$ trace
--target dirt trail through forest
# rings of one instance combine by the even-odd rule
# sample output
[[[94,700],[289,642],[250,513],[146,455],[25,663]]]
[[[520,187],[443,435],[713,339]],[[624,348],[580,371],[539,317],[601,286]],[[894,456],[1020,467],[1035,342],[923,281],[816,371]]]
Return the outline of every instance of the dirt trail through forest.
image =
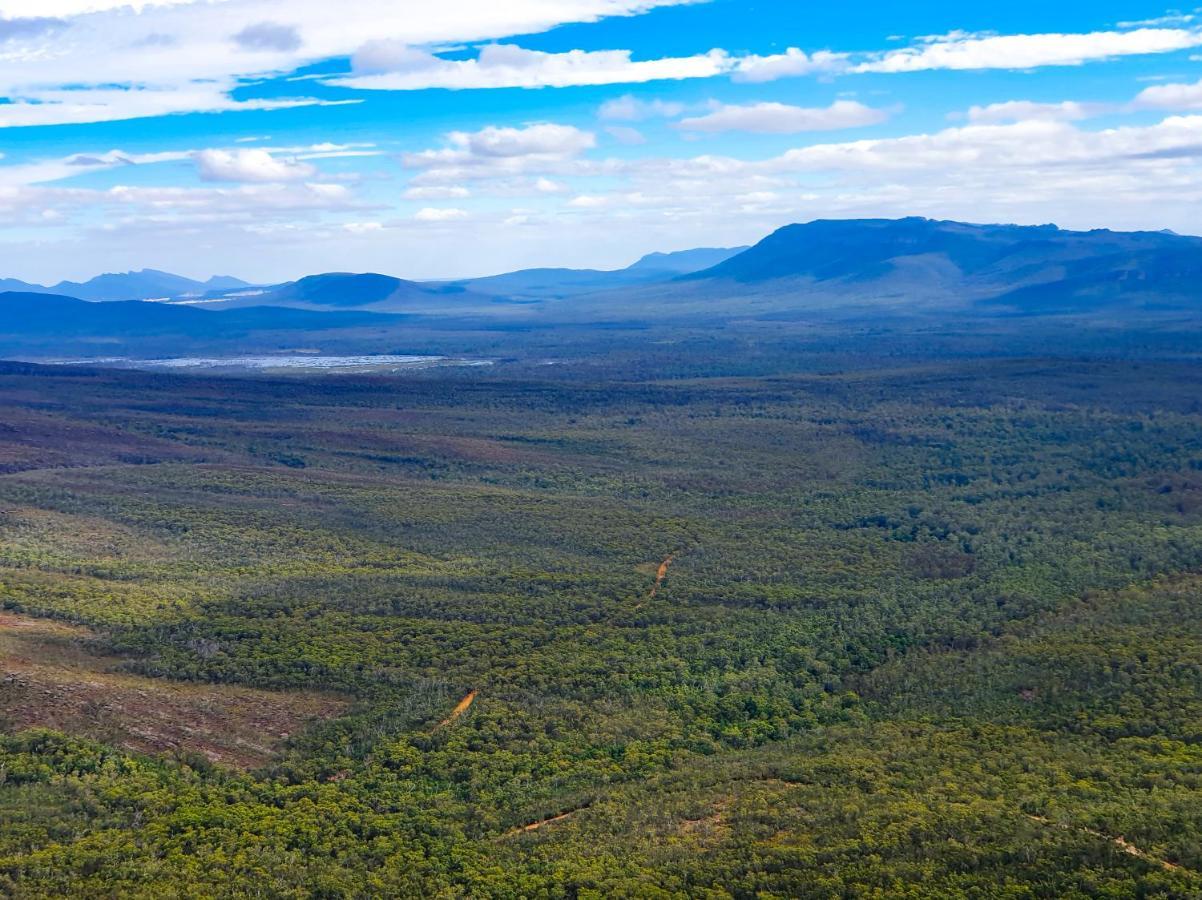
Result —
[[[1179,865],[1152,855],[1132,844],[1122,836],[1114,837],[1092,829],[1083,827],[1076,827],[1066,824],[1055,823],[1048,819],[1040,816],[1028,815],[1029,819],[1038,823],[1064,830],[1075,830],[1110,842],[1128,854],[1160,867],[1168,871],[1181,871],[1196,876],[1198,874]]]
[[[504,837],[508,838],[522,834],[535,832],[547,826],[563,821],[589,807],[587,805],[558,814],[554,816],[519,827],[505,833]]]
[[[674,562],[676,554],[669,554],[661,563],[658,568],[655,580],[649,595],[648,599],[654,599],[664,580],[672,563]]]
[[[473,703],[477,696],[478,690],[471,690],[456,706],[448,716],[438,724],[440,728],[450,725],[467,711]]]

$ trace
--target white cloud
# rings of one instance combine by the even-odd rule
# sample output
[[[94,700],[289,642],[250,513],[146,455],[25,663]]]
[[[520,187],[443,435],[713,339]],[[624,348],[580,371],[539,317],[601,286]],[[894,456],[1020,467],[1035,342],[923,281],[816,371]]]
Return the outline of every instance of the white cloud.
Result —
[[[989,36],[954,34],[930,38],[916,46],[892,51],[853,66],[850,71],[864,73],[891,73],[936,70],[1028,69],[1049,66],[1074,66],[1093,61],[1131,55],[1157,54],[1202,46],[1202,31],[1187,29],[1141,28],[1136,30],[1066,34],[1056,33]]]
[[[138,88],[41,89],[17,96],[12,103],[0,104],[0,128],[5,127],[92,123],[158,116],[187,112],[212,112],[280,109],[316,105],[334,105],[329,101],[306,98],[294,99],[234,101],[226,92],[226,87],[218,84],[200,84],[167,89]]]
[[[548,123],[531,125],[523,128],[501,127],[488,127],[473,133],[455,132],[450,135],[450,142],[475,157],[512,157],[527,156],[558,157],[574,155],[595,145],[595,138],[591,133],[569,126]]]
[[[1000,125],[973,125],[924,134],[800,147],[762,161],[707,155],[684,159],[654,158],[627,161],[608,172],[617,181],[612,191],[589,190],[566,204],[576,234],[606,227],[627,233],[660,234],[665,227],[704,240],[708,233],[738,225],[763,232],[784,223],[822,216],[895,216],[916,214],[975,221],[1057,222],[1075,227],[1164,228],[1197,231],[1194,210],[1202,200],[1202,116],[1178,116],[1154,125],[1092,131],[1064,121],[1031,121]]]
[[[235,212],[262,216],[266,211],[289,211],[323,209],[358,209],[349,191],[344,185],[310,182],[299,185],[275,184],[249,184],[226,188],[192,188],[117,186],[104,193],[108,200],[132,206],[147,206],[158,212],[172,211],[189,215]]]
[[[1048,120],[949,128],[923,134],[802,146],[768,159],[741,159],[716,155],[591,161],[574,156],[560,161],[574,177],[582,173],[606,175],[567,195],[563,204],[538,203],[537,208],[462,208],[458,217],[431,202],[434,212],[393,218],[367,207],[342,185],[316,189],[306,183],[227,185],[182,189],[132,187],[107,191],[0,185],[0,209],[14,245],[29,246],[29,232],[64,235],[77,214],[111,223],[111,232],[83,232],[86,242],[75,242],[90,267],[174,263],[220,257],[236,274],[259,277],[263,267],[292,267],[279,277],[338,267],[394,271],[397,239],[414,249],[411,266],[395,274],[445,277],[532,265],[598,265],[656,247],[668,232],[677,246],[747,242],[787,222],[819,217],[920,215],[981,221],[1057,222],[1065,226],[1197,230],[1196,210],[1202,201],[1202,116],[1173,116],[1153,125],[1091,130],[1081,124]],[[534,192],[538,175],[511,176],[488,167],[515,159],[502,157],[480,163],[489,174],[473,184],[473,194],[490,195],[497,183]],[[370,226],[351,241],[359,225],[379,220],[396,240],[374,240]],[[481,249],[464,261],[460,241],[446,242],[448,229]],[[24,276],[35,264],[56,269],[62,262],[26,262]],[[506,239],[501,226],[507,221],[521,231]]]
[[[127,8],[139,13],[145,9],[157,6],[182,5],[195,2],[195,0],[3,0],[0,4],[0,14],[11,17],[42,15],[46,16],[67,17]]]
[[[790,47],[782,54],[764,56],[752,55],[744,57],[738,61],[733,74],[734,80],[755,83],[767,82],[782,78],[831,73],[844,71],[847,67],[848,54],[820,51],[810,55],[796,47]]]
[[[439,59],[428,51],[413,47],[403,41],[384,39],[378,39],[367,42],[352,55],[352,71],[357,74],[374,74],[412,70],[418,70],[438,64]]]
[[[735,57],[720,49],[690,56],[637,60],[625,49],[544,53],[502,43],[485,44],[475,59],[455,60],[434,55],[429,48],[458,47],[540,32],[570,22],[587,22],[695,1],[689,0],[444,0],[414,13],[410,4],[311,0],[151,0],[0,0],[0,11],[9,18],[0,56],[0,96],[12,101],[0,105],[0,127],[97,122],[181,113],[283,108],[320,102],[309,96],[236,101],[230,95],[238,87],[293,72],[319,61],[354,57],[355,71],[328,81],[357,89],[483,88],[618,84],[727,75],[742,81],[767,81],[788,76],[943,69],[1014,68],[1074,64],[1132,54],[1163,53],[1202,45],[1202,34],[1193,23],[1079,34],[947,35],[888,52],[804,52],[796,47],[775,55]],[[62,19],[66,25],[43,28],[46,20]]]
[[[539,123],[520,128],[490,126],[475,132],[452,132],[446,136],[447,147],[403,155],[402,162],[406,167],[427,170],[414,181],[413,187],[424,187],[434,184],[456,184],[469,179],[545,175],[596,145],[595,134],[571,126],[549,123]]]
[[[415,213],[414,217],[417,221],[435,223],[454,221],[467,218],[469,214],[466,210],[455,208],[424,208]]]
[[[1071,101],[1056,103],[1043,103],[1028,101],[1008,101],[982,106],[972,106],[968,112],[968,120],[975,124],[1000,124],[1010,122],[1033,121],[1080,121],[1102,114],[1110,108],[1099,104],[1090,104]]]
[[[51,17],[4,18],[0,15],[0,44],[10,41],[42,35],[57,30],[66,24],[63,20]]]
[[[606,207],[611,202],[611,198],[601,195],[578,195],[569,201],[568,205],[572,207],[586,209]]]
[[[294,52],[302,47],[303,41],[296,27],[291,25],[269,21],[263,21],[248,25],[232,37],[233,41],[244,50],[266,52]]]
[[[1164,15],[1148,19],[1133,21],[1126,21],[1117,23],[1120,28],[1156,27],[1186,25],[1198,21],[1198,15],[1194,13],[1185,13],[1174,11]]]
[[[1181,110],[1185,111],[1202,110],[1202,81],[1191,84],[1166,84],[1145,88],[1135,99],[1132,105],[1138,109]]]
[[[374,66],[398,65],[394,70],[329,79],[329,84],[357,89],[403,91],[436,88],[454,89],[559,87],[705,78],[723,74],[730,66],[728,54],[719,50],[697,56],[634,61],[629,50],[571,51],[556,53],[528,50],[512,44],[490,44],[480,49],[477,59],[447,60],[423,52],[397,47],[390,51],[375,45],[366,50],[367,58],[358,64]]]
[[[404,199],[413,200],[460,199],[469,197],[471,193],[466,187],[455,185],[433,185],[408,188],[403,194]]]
[[[598,110],[598,117],[604,120],[636,122],[658,117],[667,118],[675,118],[684,112],[685,106],[681,103],[659,100],[641,100],[629,94],[606,102]]]
[[[620,143],[627,146],[636,146],[645,144],[647,139],[638,129],[627,126],[609,126],[605,130],[608,134]]]
[[[277,158],[265,149],[245,149],[231,150],[209,149],[198,152],[195,156],[197,168],[201,178],[207,181],[215,181],[272,183],[310,180],[318,173],[313,165],[292,159]]]
[[[376,221],[365,221],[363,222],[347,222],[342,225],[342,229],[347,232],[356,235],[360,235],[380,232],[384,230],[383,223]]]
[[[0,166],[0,186],[25,186],[50,183],[63,180],[93,172],[122,167],[184,161],[191,157],[190,151],[174,151],[143,154],[132,154],[117,150],[111,150],[103,153],[93,154],[75,154],[62,158],[40,160],[12,165]]]
[[[110,121],[183,112],[270,109],[316,101],[306,98],[238,103],[228,95],[240,84],[287,73],[314,62],[349,56],[383,35],[403,45],[433,46],[502,39],[513,35],[543,32],[558,25],[633,14],[690,0],[490,0],[445,0],[414,13],[411,4],[363,2],[331,3],[326,0],[198,0],[194,2],[105,0],[0,0],[0,12],[11,18],[64,18],[67,27],[42,33],[28,29],[6,41],[0,54],[0,95],[15,102],[0,107],[0,127]]]
[[[884,52],[852,53],[821,51],[809,54],[793,46],[782,54],[744,57],[735,61],[733,77],[736,81],[765,82],[787,77],[852,73],[894,73],[937,70],[1030,69],[1048,66],[1069,66],[1124,56],[1166,53],[1202,46],[1202,31],[1195,28],[1140,27],[1131,30],[1084,33],[1058,33],[1003,35],[981,35],[958,32],[924,38],[913,46]]]
[[[862,127],[881,123],[889,118],[889,111],[870,107],[855,101],[839,100],[827,107],[807,108],[772,102],[765,102],[748,105],[719,105],[706,115],[681,120],[676,127],[693,132],[712,132],[741,131],[765,134],[783,134]]]
[[[1050,165],[1067,169],[1085,166],[1112,166],[1118,161],[1174,156],[1183,152],[1202,156],[1202,116],[1172,117],[1154,126],[1115,128],[1089,132],[1064,122],[1030,121],[1004,125],[971,125],[928,134],[834,144],[821,144],[792,150],[766,165],[786,170],[906,171],[916,169],[977,169],[983,176],[1002,167],[1031,168]]]

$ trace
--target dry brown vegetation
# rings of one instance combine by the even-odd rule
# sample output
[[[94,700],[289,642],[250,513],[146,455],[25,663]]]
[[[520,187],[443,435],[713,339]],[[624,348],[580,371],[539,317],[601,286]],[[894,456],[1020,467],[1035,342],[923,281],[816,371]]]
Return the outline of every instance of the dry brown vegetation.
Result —
[[[41,726],[72,734],[100,739],[136,752],[196,752],[217,763],[240,768],[260,767],[274,755],[283,742],[309,721],[333,717],[346,709],[346,701],[327,694],[265,691],[225,685],[184,684],[123,673],[121,658],[97,654],[88,645],[96,636],[86,628],[0,612],[0,706],[7,731]]]

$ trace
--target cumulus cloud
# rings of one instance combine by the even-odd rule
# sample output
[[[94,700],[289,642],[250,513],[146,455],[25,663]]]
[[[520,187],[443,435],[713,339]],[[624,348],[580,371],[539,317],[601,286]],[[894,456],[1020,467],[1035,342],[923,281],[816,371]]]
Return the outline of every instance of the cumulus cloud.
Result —
[[[1031,121],[997,125],[973,125],[893,138],[814,144],[759,161],[709,155],[678,159],[659,157],[627,161],[609,172],[616,184],[611,191],[591,190],[576,196],[566,205],[576,233],[619,225],[623,233],[654,233],[670,226],[675,234],[701,237],[740,223],[754,235],[787,222],[822,216],[890,216],[920,214],[966,220],[1037,222],[1054,220],[1071,227],[1196,228],[1194,208],[1202,199],[1202,116],[1177,116],[1152,125],[1092,131],[1064,121]]]
[[[428,185],[408,188],[403,194],[403,198],[407,200],[424,200],[461,199],[469,197],[471,193],[468,188],[458,185]]]
[[[459,182],[469,178],[511,177],[528,173],[545,174],[544,169],[575,158],[596,144],[595,134],[571,126],[549,123],[539,123],[520,128],[490,126],[475,132],[452,132],[446,136],[446,147],[403,155],[402,161],[407,167],[428,170],[424,182]]]
[[[467,182],[488,181],[504,193],[529,193],[530,179],[568,174],[577,175],[596,167],[581,155],[595,145],[595,134],[568,126],[549,124],[538,124],[520,128],[486,128],[473,133],[454,132],[447,135],[445,147],[402,155],[401,163],[408,168],[422,170],[410,180],[410,188],[463,184]]]
[[[1189,84],[1178,83],[1158,85],[1144,89],[1135,99],[1132,105],[1138,109],[1177,110],[1187,111],[1202,110],[1202,81]]]
[[[303,42],[295,26],[268,21],[254,23],[247,26],[233,36],[233,41],[245,50],[286,53],[298,50]]]
[[[318,172],[313,165],[293,159],[280,159],[263,149],[240,149],[236,150],[206,149],[195,154],[197,169],[202,179],[208,181],[244,182],[251,183],[274,183],[312,179]]]
[[[468,218],[467,210],[456,208],[430,208],[420,209],[413,217],[419,222],[439,223],[453,221]]]
[[[354,89],[403,91],[435,88],[456,89],[560,87],[706,78],[722,74],[730,69],[729,55],[719,49],[695,56],[635,61],[630,50],[572,51],[557,53],[529,50],[512,44],[491,44],[481,48],[476,59],[451,60],[397,46],[388,47],[376,44],[363,48],[357,58],[357,67],[371,67],[372,73],[329,79],[330,84]]]
[[[783,134],[862,127],[881,123],[889,118],[889,111],[870,107],[856,101],[839,100],[827,107],[807,108],[772,102],[765,102],[747,105],[719,105],[706,115],[683,119],[677,124],[680,129],[693,132],[715,132],[738,131],[766,134]]]
[[[752,55],[741,58],[736,65],[732,76],[735,81],[758,83],[773,81],[781,78],[841,72],[847,69],[849,54],[820,51],[810,55],[796,47],[789,47],[785,53],[765,56]]]
[[[488,127],[474,133],[454,132],[449,139],[464,152],[477,156],[490,157],[507,157],[526,156],[557,157],[575,155],[596,145],[592,133],[570,126],[546,123],[532,125],[522,128],[498,127]]]
[[[685,107],[682,103],[660,100],[642,100],[628,94],[608,101],[598,109],[598,117],[604,120],[636,122],[656,118],[674,118],[684,113]]]

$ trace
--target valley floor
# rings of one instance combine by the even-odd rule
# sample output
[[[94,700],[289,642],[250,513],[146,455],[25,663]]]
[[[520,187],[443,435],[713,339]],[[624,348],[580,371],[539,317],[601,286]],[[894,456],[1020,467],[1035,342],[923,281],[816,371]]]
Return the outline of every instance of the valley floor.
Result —
[[[594,368],[280,378],[236,377],[0,365],[0,894],[18,897],[1202,897],[1202,369],[1191,363],[1037,359],[841,365],[822,372],[752,376],[700,372],[672,380]]]

